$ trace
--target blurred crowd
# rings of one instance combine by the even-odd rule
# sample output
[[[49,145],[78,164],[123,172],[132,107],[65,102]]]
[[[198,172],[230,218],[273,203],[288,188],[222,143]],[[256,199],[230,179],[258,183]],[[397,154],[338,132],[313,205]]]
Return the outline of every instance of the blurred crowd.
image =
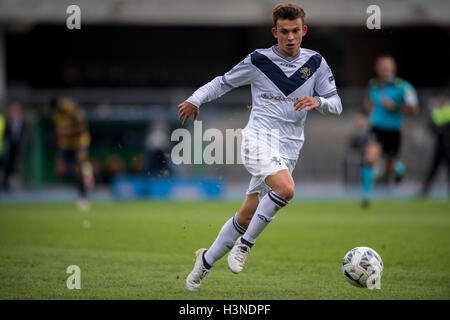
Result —
[[[105,155],[100,157],[93,151],[94,157],[89,150],[97,148],[98,144],[92,144],[92,136],[88,119],[85,110],[69,97],[56,97],[49,100],[47,117],[52,123],[50,144],[44,147],[55,148],[53,163],[54,176],[62,182],[70,182],[76,187],[79,197],[78,205],[81,210],[89,210],[89,190],[94,188],[96,184],[109,184],[115,176],[128,174],[135,175],[144,175],[150,178],[164,178],[172,176],[174,171],[169,158],[170,150],[170,132],[169,123],[164,120],[152,121],[148,123],[144,133],[135,137],[145,137],[136,141],[129,141],[133,144],[142,146],[139,150],[133,150],[134,154],[127,162],[126,145],[127,137],[118,139],[118,148],[107,150]],[[23,164],[25,155],[26,141],[34,133],[27,129],[27,123],[21,103],[15,101],[9,105],[6,112],[0,112],[0,191],[8,192],[25,187],[23,183]],[[107,119],[114,110],[107,101],[101,101],[95,109],[96,117]],[[123,132],[115,132],[116,136],[105,137],[113,140]]]

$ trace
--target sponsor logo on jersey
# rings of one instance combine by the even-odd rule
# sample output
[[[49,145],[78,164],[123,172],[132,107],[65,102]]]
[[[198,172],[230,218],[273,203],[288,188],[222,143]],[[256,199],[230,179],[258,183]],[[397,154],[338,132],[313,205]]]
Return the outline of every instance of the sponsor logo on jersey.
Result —
[[[262,93],[260,97],[264,99],[274,100],[279,101],[283,101],[294,102],[300,98],[297,97],[292,97],[292,98],[280,96],[278,95],[274,95],[270,93]]]
[[[281,66],[283,66],[291,68],[296,68],[297,66],[293,64],[284,63],[280,63]]]

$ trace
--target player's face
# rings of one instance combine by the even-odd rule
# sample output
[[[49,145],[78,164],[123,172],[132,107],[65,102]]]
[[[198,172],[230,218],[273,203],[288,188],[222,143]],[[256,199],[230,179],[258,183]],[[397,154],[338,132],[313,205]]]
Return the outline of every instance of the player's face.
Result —
[[[277,50],[284,55],[290,57],[294,56],[298,54],[301,42],[307,31],[307,26],[302,24],[302,18],[298,18],[294,20],[281,19],[277,20],[277,24],[276,28],[272,28],[272,32],[274,36],[278,41],[278,45]]]
[[[386,58],[379,58],[376,64],[376,72],[379,78],[384,81],[389,81],[394,75],[396,71],[396,68],[394,60],[390,58],[386,57]]]

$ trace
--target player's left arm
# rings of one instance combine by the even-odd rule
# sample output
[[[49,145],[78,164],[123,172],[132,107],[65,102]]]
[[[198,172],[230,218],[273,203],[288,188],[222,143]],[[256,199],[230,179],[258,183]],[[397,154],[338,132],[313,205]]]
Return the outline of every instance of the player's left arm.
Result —
[[[295,101],[294,108],[299,111],[303,109],[307,111],[314,109],[316,109],[323,114],[340,115],[342,111],[342,103],[340,97],[338,96],[334,77],[324,58],[321,63],[321,64],[317,71],[314,89],[318,94],[318,96],[301,98]]]
[[[418,98],[417,93],[413,86],[409,83],[405,81],[404,87],[404,104],[400,106],[401,111],[406,114],[410,114],[414,115],[419,113]]]

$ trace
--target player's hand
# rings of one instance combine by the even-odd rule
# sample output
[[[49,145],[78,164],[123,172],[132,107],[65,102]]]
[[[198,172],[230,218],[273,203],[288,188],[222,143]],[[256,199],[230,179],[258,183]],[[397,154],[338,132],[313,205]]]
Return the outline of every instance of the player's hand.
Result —
[[[300,111],[305,108],[306,108],[306,111],[309,111],[316,108],[320,106],[320,105],[319,101],[316,98],[312,97],[302,97],[304,98],[300,98],[294,102],[294,106],[295,110]]]
[[[382,101],[383,106],[387,109],[387,110],[392,111],[396,110],[396,106],[394,102],[391,99],[387,98],[383,98]]]
[[[178,105],[179,113],[179,119],[182,120],[182,126],[184,126],[184,125],[191,115],[193,115],[194,122],[196,120],[199,113],[199,108],[192,104],[186,101],[184,101],[184,102]]]

